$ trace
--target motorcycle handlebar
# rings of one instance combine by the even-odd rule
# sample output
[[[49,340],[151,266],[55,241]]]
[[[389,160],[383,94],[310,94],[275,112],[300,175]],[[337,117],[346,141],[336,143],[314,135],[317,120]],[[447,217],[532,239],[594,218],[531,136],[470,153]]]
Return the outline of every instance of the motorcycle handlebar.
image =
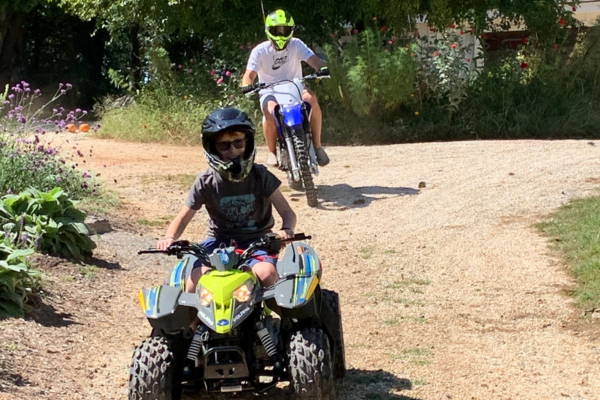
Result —
[[[282,81],[273,82],[268,84],[264,83],[258,83],[254,85],[243,86],[241,89],[243,94],[250,96],[258,92],[263,89],[284,83],[293,83],[295,80],[280,80]],[[328,70],[327,72],[323,73],[318,72],[304,76],[299,81],[303,82],[307,80],[318,80],[331,77]]]

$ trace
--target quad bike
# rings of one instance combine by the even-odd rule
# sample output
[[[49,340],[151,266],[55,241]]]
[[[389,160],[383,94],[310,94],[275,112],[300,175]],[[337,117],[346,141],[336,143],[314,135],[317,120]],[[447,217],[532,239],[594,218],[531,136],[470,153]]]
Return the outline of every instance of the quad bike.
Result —
[[[248,391],[260,394],[275,386],[279,382],[288,381],[291,393],[297,399],[336,400],[334,380],[343,378],[345,373],[344,345],[338,293],[320,288],[322,269],[318,254],[304,240],[311,237],[296,233],[294,238],[283,240],[274,234],[269,234],[242,251],[235,247],[235,243],[217,248],[210,255],[202,245],[181,241],[174,242],[167,250],[148,249],[138,253],[161,253],[177,256],[180,260],[169,273],[165,284],[141,291],[139,295],[140,306],[152,327],[152,335],[135,348],[130,368],[129,400],[180,399],[183,387],[208,393],[230,393]],[[285,252],[276,264],[280,278],[273,286],[261,288],[255,276],[245,264],[254,250],[261,248],[272,254],[278,253],[286,243]],[[196,261],[212,268],[199,279],[195,294],[183,292],[185,283]],[[195,332],[189,326],[197,317],[201,322]]]
[[[274,111],[277,133],[278,162],[281,169],[287,172],[288,180],[292,188],[305,191],[308,205],[315,208],[318,203],[317,194],[312,175],[318,176],[319,170],[310,127],[310,119],[311,109],[309,104],[301,99],[304,88],[304,81],[312,79],[329,78],[328,72],[308,75],[300,79],[284,80],[268,84],[260,83],[245,91],[245,95],[251,95],[265,89],[272,89],[269,93],[275,97],[278,103]]]

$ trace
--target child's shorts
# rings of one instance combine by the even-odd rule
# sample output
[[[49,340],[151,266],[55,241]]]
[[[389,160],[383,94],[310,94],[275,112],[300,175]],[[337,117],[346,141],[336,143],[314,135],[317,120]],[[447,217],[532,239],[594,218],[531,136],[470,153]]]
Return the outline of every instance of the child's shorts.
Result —
[[[270,255],[263,249],[255,249],[252,253],[250,258],[246,260],[245,264],[252,267],[259,262],[266,262],[270,263],[275,266],[277,262],[277,255]],[[204,246],[208,253],[210,254],[223,243],[229,247],[230,241],[217,240],[216,238],[208,238],[200,242],[201,245]],[[244,250],[254,241],[250,241],[248,242],[243,242],[237,243],[237,248]],[[198,259],[194,264],[193,268],[197,268],[201,266],[202,262]]]

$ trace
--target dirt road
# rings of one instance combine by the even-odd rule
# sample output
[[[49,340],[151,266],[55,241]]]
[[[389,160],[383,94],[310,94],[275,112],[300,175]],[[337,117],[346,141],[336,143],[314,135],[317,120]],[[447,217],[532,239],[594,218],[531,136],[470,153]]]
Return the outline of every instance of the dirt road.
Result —
[[[340,292],[349,374],[338,389],[340,400],[541,399],[600,399],[600,338],[597,322],[580,320],[582,311],[573,307],[571,298],[563,294],[573,283],[559,259],[549,254],[545,240],[532,225],[570,199],[595,193],[600,180],[600,142],[578,141],[482,141],[472,142],[409,144],[380,147],[329,147],[331,162],[316,179],[321,206],[310,209],[301,194],[282,188],[299,216],[298,230],[314,235],[311,243],[321,255],[324,266],[324,286]],[[150,144],[121,143],[82,137],[69,140],[86,154],[92,149],[93,155],[87,162],[122,200],[124,206],[111,214],[116,231],[100,236],[97,267],[86,272],[85,267],[63,264],[43,268],[49,275],[47,297],[31,319],[0,322],[0,399],[126,399],[127,369],[133,346],[150,332],[135,302],[138,289],[162,281],[171,261],[160,258],[136,256],[134,251],[152,244],[181,205],[193,176],[207,165],[199,149]],[[199,240],[206,228],[206,214],[199,213],[184,236]],[[261,148],[257,161],[264,161],[265,153]]]

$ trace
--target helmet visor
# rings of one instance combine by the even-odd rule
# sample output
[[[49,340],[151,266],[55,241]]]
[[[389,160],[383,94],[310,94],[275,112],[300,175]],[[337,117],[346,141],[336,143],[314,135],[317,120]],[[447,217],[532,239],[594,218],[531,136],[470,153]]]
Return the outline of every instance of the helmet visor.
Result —
[[[269,26],[268,29],[269,33],[274,36],[287,37],[291,35],[293,31],[293,27],[291,26]]]

